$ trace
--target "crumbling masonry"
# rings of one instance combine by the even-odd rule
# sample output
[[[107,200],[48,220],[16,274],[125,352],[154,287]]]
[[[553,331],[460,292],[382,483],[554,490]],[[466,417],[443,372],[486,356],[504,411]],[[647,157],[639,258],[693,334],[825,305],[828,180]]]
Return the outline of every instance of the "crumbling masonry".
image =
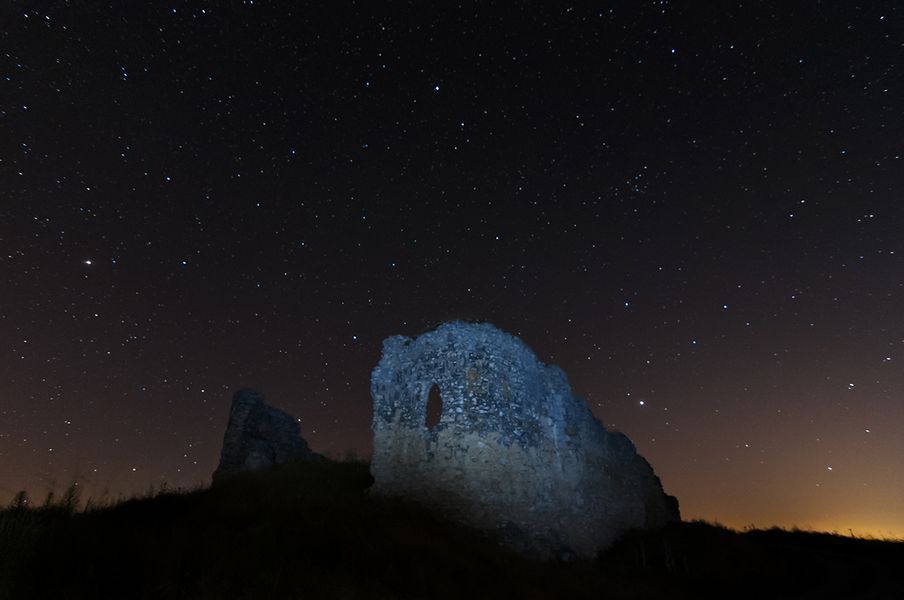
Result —
[[[542,364],[522,341],[488,324],[451,322],[413,339],[399,335],[384,340],[382,359],[372,373],[374,452],[371,467],[377,493],[400,496],[441,508],[452,517],[473,526],[496,531],[507,544],[524,553],[548,557],[572,554],[589,558],[629,529],[658,527],[680,518],[676,499],[663,493],[660,481],[626,436],[606,430],[581,399],[573,395],[563,370]]]

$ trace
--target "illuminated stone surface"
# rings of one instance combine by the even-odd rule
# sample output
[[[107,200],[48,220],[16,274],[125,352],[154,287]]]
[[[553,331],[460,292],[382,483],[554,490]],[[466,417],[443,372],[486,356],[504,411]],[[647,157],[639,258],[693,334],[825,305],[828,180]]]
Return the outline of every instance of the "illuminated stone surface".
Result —
[[[506,544],[528,554],[549,557],[573,555],[589,557],[629,529],[658,527],[680,518],[677,501],[664,493],[659,480],[625,435],[606,430],[581,399],[574,396],[563,370],[543,364],[522,341],[488,324],[451,322],[414,339],[398,335],[384,340],[382,359],[372,373],[374,452],[371,467],[377,493],[401,496],[443,509],[448,515],[473,526],[497,531]],[[432,428],[427,423],[429,395],[435,385],[442,400],[442,414]]]

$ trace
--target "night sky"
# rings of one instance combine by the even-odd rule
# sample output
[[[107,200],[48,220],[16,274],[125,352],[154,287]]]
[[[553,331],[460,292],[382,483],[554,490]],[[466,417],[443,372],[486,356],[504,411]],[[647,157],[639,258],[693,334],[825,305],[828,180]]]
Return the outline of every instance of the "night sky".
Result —
[[[683,516],[738,526],[794,526],[904,537],[904,11],[898,2],[461,2],[335,2],[71,2],[59,0],[3,3],[0,22],[0,504],[25,487],[37,498],[76,480],[89,496],[141,493],[152,486],[191,487],[207,483],[217,462],[232,393],[242,385],[259,388],[271,403],[297,416],[313,450],[335,457],[371,453],[369,377],[387,335],[421,333],[448,319],[486,320],[522,338],[543,361],[558,364],[601,421],[628,434],[681,504]]]

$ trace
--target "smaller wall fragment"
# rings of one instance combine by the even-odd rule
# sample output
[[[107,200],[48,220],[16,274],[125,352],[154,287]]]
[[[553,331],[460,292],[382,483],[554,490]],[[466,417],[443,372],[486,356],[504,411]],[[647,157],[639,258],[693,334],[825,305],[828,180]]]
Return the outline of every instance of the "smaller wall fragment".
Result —
[[[298,460],[306,460],[316,457],[300,434],[300,429],[297,419],[285,412],[267,405],[263,394],[253,389],[245,388],[236,392],[233,397],[228,425],[226,430],[219,464],[212,477],[215,483],[225,477],[238,473],[266,469],[276,465]]]

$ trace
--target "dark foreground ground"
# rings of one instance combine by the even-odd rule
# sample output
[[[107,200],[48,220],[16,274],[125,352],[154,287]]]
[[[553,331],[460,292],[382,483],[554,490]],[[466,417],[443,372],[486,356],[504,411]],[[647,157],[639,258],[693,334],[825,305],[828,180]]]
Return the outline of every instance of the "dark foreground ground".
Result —
[[[365,464],[325,462],[285,467],[275,471],[239,477],[212,489],[183,494],[164,494],[74,514],[75,497],[66,495],[42,508],[12,508],[0,511],[0,599],[201,598],[205,599],[370,598],[904,598],[904,543],[857,539],[822,534],[774,530],[739,533],[704,523],[684,523],[662,531],[629,536],[593,562],[538,563],[513,556],[476,532],[450,524],[417,507],[370,497],[366,491],[371,481]]]

